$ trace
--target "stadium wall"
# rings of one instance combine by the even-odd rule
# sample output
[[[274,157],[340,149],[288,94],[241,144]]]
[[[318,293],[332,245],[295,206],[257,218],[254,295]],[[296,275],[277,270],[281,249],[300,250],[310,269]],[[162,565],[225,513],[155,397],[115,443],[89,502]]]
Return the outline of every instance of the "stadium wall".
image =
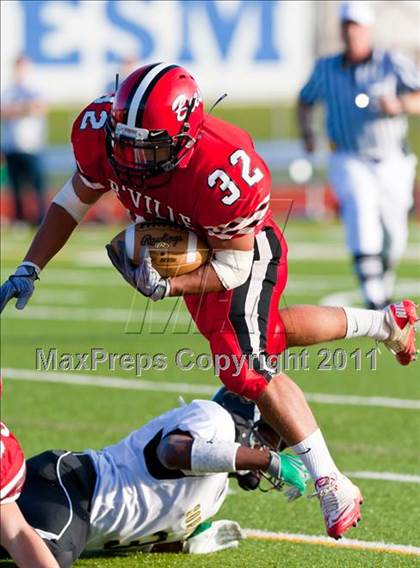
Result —
[[[211,0],[173,0],[169,1],[103,0],[96,1],[64,0],[3,0],[1,24],[2,46],[2,85],[9,84],[13,60],[22,52],[30,57],[34,65],[32,81],[48,102],[55,104],[82,103],[104,93],[122,63],[128,59],[134,59],[139,62],[162,61],[175,61],[187,66],[197,78],[208,101],[227,91],[232,102],[255,102],[276,101],[293,98],[309,71],[312,63],[314,35],[314,1],[248,0],[221,1]]]

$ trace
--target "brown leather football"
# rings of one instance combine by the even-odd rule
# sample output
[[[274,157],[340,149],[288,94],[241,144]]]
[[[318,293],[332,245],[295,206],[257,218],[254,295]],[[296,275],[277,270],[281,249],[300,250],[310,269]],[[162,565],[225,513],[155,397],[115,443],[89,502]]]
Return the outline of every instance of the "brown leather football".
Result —
[[[133,264],[138,265],[140,256],[140,250],[143,245],[148,247],[154,268],[156,268],[162,277],[173,277],[191,272],[207,262],[210,256],[210,251],[207,245],[196,233],[178,226],[160,223],[137,223],[129,226],[112,239],[111,244],[115,251],[118,252],[117,243],[121,241],[125,242],[126,251]]]

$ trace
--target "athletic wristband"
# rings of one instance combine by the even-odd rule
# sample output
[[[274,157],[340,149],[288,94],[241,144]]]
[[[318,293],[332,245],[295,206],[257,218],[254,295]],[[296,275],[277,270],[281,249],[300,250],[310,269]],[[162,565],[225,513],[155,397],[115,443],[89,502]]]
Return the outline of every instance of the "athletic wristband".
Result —
[[[196,438],[193,443],[191,449],[191,473],[208,473],[231,472],[236,471],[236,454],[241,444],[238,443],[219,440],[208,441],[201,438]]]
[[[272,477],[277,478],[275,479],[280,479],[281,473],[281,461],[279,455],[275,452],[271,451],[270,453],[271,457],[270,460],[269,465],[266,471]]]
[[[34,263],[30,261],[22,261],[18,267],[25,266],[32,267],[34,268],[37,275],[38,277],[41,271],[40,267]]]

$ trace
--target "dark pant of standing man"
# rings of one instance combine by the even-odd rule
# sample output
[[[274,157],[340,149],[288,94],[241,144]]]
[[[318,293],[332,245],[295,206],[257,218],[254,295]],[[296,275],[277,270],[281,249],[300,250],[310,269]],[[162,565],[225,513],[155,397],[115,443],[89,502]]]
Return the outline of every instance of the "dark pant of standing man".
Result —
[[[20,221],[24,220],[23,199],[23,191],[25,188],[25,184],[34,188],[36,196],[37,206],[37,216],[36,223],[40,224],[44,216],[46,208],[44,195],[45,189],[45,182],[41,158],[38,154],[32,154],[17,152],[10,152],[5,155],[9,179],[14,201],[15,209],[15,220]]]

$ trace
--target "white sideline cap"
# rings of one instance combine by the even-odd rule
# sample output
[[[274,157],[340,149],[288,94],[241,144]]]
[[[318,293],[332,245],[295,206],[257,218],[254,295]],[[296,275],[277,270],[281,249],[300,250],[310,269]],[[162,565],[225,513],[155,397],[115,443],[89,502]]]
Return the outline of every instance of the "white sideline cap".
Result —
[[[351,21],[364,26],[371,26],[374,21],[374,16],[371,4],[367,1],[352,0],[352,1],[341,2],[340,9],[340,20],[342,23],[347,21]]]

